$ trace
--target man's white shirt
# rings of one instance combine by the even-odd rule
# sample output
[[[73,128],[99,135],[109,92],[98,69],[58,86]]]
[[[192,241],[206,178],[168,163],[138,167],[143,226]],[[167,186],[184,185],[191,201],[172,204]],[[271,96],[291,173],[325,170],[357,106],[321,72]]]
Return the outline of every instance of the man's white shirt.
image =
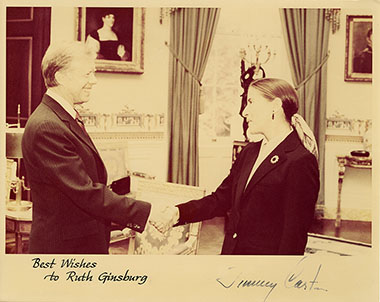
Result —
[[[62,106],[65,110],[66,111],[72,116],[75,121],[76,117],[76,112],[72,105],[62,97],[50,89],[49,88],[46,92],[46,94],[52,98]]]

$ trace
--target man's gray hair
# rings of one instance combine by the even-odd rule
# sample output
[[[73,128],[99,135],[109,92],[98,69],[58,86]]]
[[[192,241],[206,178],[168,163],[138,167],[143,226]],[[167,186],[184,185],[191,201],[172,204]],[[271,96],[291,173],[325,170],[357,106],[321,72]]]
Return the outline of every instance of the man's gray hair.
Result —
[[[44,79],[45,84],[46,88],[58,86],[58,83],[55,76],[58,71],[67,69],[75,58],[79,58],[84,56],[88,56],[95,59],[95,55],[84,43],[77,41],[59,41],[49,46],[42,60],[41,67],[42,71],[42,75]]]

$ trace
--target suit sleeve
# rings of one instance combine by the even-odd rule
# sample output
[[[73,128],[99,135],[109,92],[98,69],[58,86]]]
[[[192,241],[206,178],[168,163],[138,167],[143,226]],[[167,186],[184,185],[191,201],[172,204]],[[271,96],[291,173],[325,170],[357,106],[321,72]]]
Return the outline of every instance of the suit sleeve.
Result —
[[[249,151],[247,145],[241,152],[231,169],[229,174],[214,192],[203,198],[198,200],[194,200],[178,205],[180,215],[179,224],[201,221],[213,218],[213,217],[224,216],[231,207],[233,196],[233,188],[238,171],[244,159],[243,159]]]
[[[231,203],[231,187],[232,177],[230,173],[223,181],[216,191],[205,197],[201,199],[197,200],[192,200],[188,202],[177,205],[179,209],[180,216],[179,220],[179,224],[183,224],[193,222],[201,221],[213,218],[219,216],[224,216],[230,207]]]
[[[73,143],[70,137],[71,133],[56,124],[52,122],[43,122],[37,129],[23,147],[28,150],[29,157],[27,159],[31,167],[41,175],[40,180],[45,182],[63,192],[71,201],[88,214],[97,218],[104,219],[115,222],[123,226],[131,228],[139,232],[143,232],[150,213],[151,203],[136,200],[118,195],[107,188],[105,184],[93,182],[88,173],[88,168],[82,158],[78,154],[78,146]]]
[[[303,255],[307,240],[307,233],[314,218],[315,206],[318,196],[320,183],[319,182],[319,175],[318,162],[311,153],[306,156],[298,160],[291,166],[286,183],[286,190],[284,198],[284,227],[282,232],[281,241],[279,249],[279,254],[283,255],[292,254],[296,251]]]

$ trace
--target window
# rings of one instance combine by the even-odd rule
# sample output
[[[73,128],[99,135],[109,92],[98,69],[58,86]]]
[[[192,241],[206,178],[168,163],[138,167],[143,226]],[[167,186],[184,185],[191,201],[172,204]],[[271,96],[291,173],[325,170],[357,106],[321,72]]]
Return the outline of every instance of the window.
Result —
[[[235,45],[239,37],[231,34],[216,33],[204,76],[202,82],[203,83],[201,95],[200,136],[201,138],[207,138],[230,137],[232,129],[232,120],[237,118],[243,121],[239,114],[241,99],[240,95],[243,91],[240,85],[240,61],[239,52],[235,48],[231,48],[230,45]]]
[[[247,59],[250,63],[255,61],[255,54],[249,51],[249,47],[253,44],[261,45],[264,50],[266,44],[271,49],[272,55],[267,63],[263,65],[267,77],[275,77],[284,79],[292,83],[291,79],[288,59],[282,34],[282,29],[278,8],[239,8],[222,9],[210,54],[202,81],[201,104],[201,113],[199,119],[199,133],[201,141],[218,140],[244,140],[242,127],[243,119],[239,114],[243,90],[240,84],[240,63],[241,59],[240,52],[242,48],[248,50]],[[263,50],[260,55],[262,61],[266,60],[267,52]],[[270,26],[267,25],[269,18],[271,22]],[[272,56],[275,51],[276,55]]]

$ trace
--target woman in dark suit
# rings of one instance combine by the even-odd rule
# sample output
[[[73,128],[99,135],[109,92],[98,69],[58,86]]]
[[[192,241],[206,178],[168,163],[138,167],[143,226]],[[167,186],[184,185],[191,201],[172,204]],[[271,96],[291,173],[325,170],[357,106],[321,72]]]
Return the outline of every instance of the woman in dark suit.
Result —
[[[319,176],[317,147],[314,136],[302,117],[297,114],[298,100],[295,90],[285,80],[266,78],[253,81],[248,92],[248,103],[243,113],[249,124],[249,133],[263,135],[264,139],[258,142],[249,143],[241,152],[228,175],[214,193],[199,200],[194,200],[178,205],[178,225],[227,215],[225,237],[221,254],[250,255],[303,255],[307,240],[307,233],[312,222],[319,189]]]

